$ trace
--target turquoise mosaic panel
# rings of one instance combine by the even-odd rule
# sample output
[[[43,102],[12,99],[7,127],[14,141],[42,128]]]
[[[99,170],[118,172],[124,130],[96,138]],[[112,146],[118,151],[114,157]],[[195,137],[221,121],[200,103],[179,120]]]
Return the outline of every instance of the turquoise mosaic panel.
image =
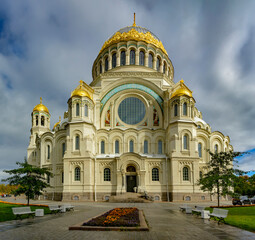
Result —
[[[101,112],[103,108],[106,103],[112,96],[121,91],[129,89],[137,89],[147,93],[153,97],[158,103],[163,113],[163,100],[156,92],[149,88],[143,85],[139,84],[125,84],[120,86],[119,86],[113,89],[106,94],[101,101],[101,110],[100,110]]]

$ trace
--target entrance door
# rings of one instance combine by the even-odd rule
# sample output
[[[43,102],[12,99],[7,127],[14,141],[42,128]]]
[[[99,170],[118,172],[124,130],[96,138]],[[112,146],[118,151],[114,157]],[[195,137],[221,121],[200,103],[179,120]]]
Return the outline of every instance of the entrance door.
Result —
[[[132,176],[133,175],[129,176],[126,176],[127,190],[127,192],[134,192],[134,187],[137,187],[136,182],[136,176]]]

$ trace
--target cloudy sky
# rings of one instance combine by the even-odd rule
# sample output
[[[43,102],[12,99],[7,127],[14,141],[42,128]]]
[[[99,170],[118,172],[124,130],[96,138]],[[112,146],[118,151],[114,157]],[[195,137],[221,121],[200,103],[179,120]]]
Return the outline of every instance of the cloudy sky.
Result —
[[[197,102],[196,106],[203,114],[203,119],[210,124],[213,130],[218,130],[229,136],[235,151],[247,151],[255,148],[255,19],[254,11],[255,1],[251,0],[236,1],[232,0],[177,0],[173,1],[153,0],[96,0],[92,1],[78,0],[46,0],[42,1],[26,0],[18,1],[0,0],[0,123],[0,179],[5,176],[1,170],[15,168],[15,161],[23,161],[29,141],[31,122],[31,113],[35,105],[39,103],[40,96],[51,113],[51,128],[67,108],[67,102],[71,92],[79,83],[80,78],[89,84],[92,80],[91,71],[92,65],[104,42],[119,29],[133,24],[133,12],[136,12],[136,24],[149,29],[160,38],[174,66],[175,72],[175,83],[183,78],[188,87],[193,91],[193,95]],[[240,167],[246,170],[255,169],[255,150],[240,161]]]

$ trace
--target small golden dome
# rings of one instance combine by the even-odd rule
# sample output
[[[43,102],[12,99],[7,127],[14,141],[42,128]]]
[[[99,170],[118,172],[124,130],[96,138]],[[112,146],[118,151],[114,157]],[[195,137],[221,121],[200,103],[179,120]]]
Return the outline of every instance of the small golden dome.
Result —
[[[44,105],[42,103],[42,99],[40,96],[40,104],[36,105],[33,110],[33,112],[36,111],[40,112],[43,111],[49,114],[48,108]]]
[[[178,96],[182,96],[185,95],[189,97],[193,97],[192,95],[192,91],[189,90],[185,85],[183,80],[181,80],[180,83],[180,87],[173,93],[172,94],[171,98]]]
[[[81,79],[80,81],[80,85],[72,92],[71,97],[76,96],[87,97],[91,99],[92,100],[91,96],[90,95],[84,86],[84,83]]]
[[[59,116],[59,121],[54,125],[53,130],[61,123],[61,116]]]

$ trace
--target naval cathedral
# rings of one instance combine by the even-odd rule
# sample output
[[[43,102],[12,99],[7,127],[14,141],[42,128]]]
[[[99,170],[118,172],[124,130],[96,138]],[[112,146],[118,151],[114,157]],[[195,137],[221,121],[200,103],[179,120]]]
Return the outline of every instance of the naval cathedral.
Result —
[[[27,151],[27,159],[30,164],[48,168],[54,175],[46,180],[52,187],[45,190],[44,197],[49,199],[69,201],[101,201],[108,200],[111,196],[124,194],[128,192],[146,192],[156,201],[206,201],[211,200],[210,195],[200,190],[197,181],[208,169],[209,156],[208,149],[216,152],[233,150],[229,138],[218,131],[212,132],[210,125],[203,120],[201,112],[196,108],[196,102],[190,89],[185,85],[184,81],[174,82],[174,67],[160,39],[148,29],[136,25],[135,20],[133,25],[120,29],[109,38],[103,45],[93,64],[92,71],[92,81],[88,86],[84,81],[77,82],[77,87],[72,91],[67,103],[67,110],[51,130],[50,123],[51,116],[48,109],[42,102],[34,107],[31,115],[32,123],[30,141]]]

